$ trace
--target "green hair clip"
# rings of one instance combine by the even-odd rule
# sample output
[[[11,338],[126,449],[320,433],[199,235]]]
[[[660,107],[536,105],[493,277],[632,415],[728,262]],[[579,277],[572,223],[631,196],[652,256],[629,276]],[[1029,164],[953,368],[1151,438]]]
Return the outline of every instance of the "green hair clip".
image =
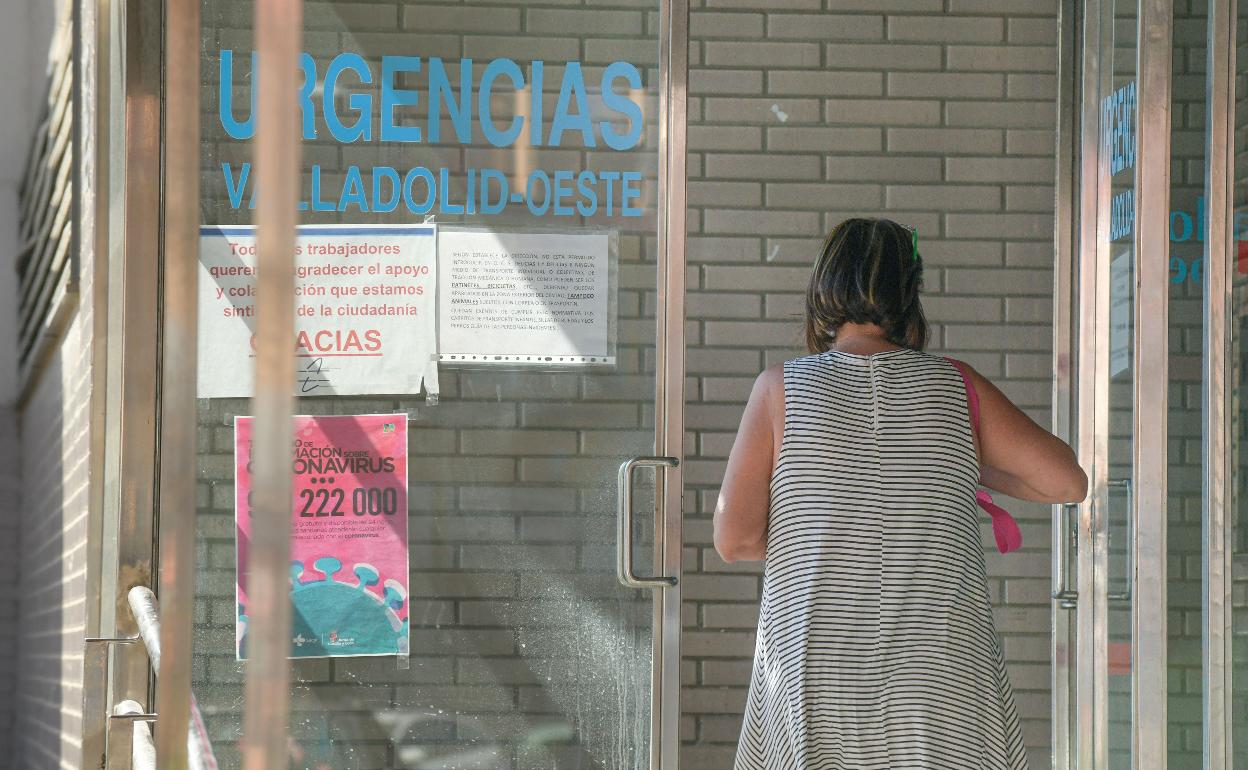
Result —
[[[912,236],[912,261],[918,261],[919,257],[918,246],[917,248],[918,236],[917,227],[915,228],[909,228]]]

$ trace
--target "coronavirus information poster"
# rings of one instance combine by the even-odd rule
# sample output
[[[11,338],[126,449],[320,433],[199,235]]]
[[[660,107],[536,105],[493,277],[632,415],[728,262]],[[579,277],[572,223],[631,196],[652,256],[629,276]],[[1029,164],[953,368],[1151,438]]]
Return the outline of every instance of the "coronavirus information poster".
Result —
[[[297,373],[293,388],[299,396],[419,393],[422,385],[430,396],[438,393],[436,350],[436,228],[428,225],[307,225],[299,227],[296,245],[295,310]],[[257,264],[255,229],[246,225],[202,227],[200,241],[198,393],[199,398],[246,397],[252,396],[255,343]]]
[[[407,508],[407,416],[403,414],[346,416],[296,416],[292,447],[293,493],[290,582],[292,607],[291,658],[320,657],[408,655],[409,631]],[[248,624],[248,545],[250,541],[252,417],[235,417],[237,596],[236,650],[239,661],[247,658]]]

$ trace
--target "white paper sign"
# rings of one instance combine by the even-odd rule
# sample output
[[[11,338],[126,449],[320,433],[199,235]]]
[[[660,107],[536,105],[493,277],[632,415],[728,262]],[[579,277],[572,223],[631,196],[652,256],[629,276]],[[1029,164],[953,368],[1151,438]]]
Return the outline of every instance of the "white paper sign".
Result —
[[[302,395],[418,394],[423,383],[430,396],[438,393],[436,350],[436,228],[425,225],[379,226],[308,225],[299,227],[296,244],[295,317],[297,369],[295,394]],[[203,226],[200,241],[198,394],[199,398],[250,397],[254,388],[254,348],[256,272],[255,230],[249,226]]]
[[[1130,246],[1111,261],[1110,290],[1110,377],[1130,368],[1131,356],[1133,314],[1132,291],[1132,251]]]
[[[610,341],[612,323],[609,285],[610,233],[499,233],[442,229],[439,236],[439,349],[442,362],[517,363],[536,365],[615,363]]]

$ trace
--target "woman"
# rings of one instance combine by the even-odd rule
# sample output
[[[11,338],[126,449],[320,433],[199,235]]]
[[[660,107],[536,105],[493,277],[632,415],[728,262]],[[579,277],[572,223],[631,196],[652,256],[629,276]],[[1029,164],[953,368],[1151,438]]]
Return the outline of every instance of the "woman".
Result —
[[[890,220],[853,218],[839,224],[826,238],[808,287],[806,311],[807,356],[767,369],[755,383],[731,454],[714,519],[714,546],[725,561],[766,559],[754,666],[735,770],[1014,769],[1027,767],[1018,719],[992,620],[976,504],[978,483],[1017,498],[1052,503],[1082,500],[1088,483],[1070,447],[1034,423],[987,380],[964,364],[923,352],[929,333],[919,299],[922,269],[915,233]],[[1012,519],[980,492],[985,509],[994,510],[1002,551],[1018,533]],[[977,397],[978,427],[971,424]]]

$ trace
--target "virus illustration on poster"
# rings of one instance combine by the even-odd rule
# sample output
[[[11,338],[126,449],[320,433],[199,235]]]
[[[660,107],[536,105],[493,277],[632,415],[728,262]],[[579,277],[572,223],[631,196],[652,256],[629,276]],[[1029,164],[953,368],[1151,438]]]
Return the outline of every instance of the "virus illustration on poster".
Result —
[[[375,587],[381,582],[379,572],[371,565],[361,563],[352,568],[357,582],[336,580],[336,575],[342,571],[342,562],[334,557],[321,557],[314,562],[314,569],[323,576],[319,579],[307,572],[300,561],[291,564],[292,636],[292,657],[321,657],[339,654],[409,654],[406,611],[406,593],[401,583],[387,578],[379,593]],[[240,643],[241,656],[246,657],[246,615],[240,615],[239,624],[244,629]]]

